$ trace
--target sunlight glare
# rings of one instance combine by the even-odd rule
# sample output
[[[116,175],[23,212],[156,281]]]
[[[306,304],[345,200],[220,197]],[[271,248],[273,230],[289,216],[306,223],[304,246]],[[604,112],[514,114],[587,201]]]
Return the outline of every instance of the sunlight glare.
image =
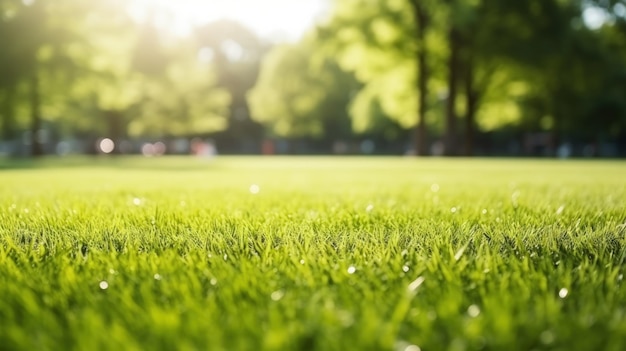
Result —
[[[213,0],[132,0],[128,6],[128,14],[138,22],[144,22],[151,16],[157,26],[173,34],[183,36],[187,35],[192,31],[193,27],[221,19],[229,19],[237,21],[249,28],[261,37],[283,40],[296,40],[322,16],[328,6],[329,0],[233,0],[229,1]]]
[[[601,28],[609,19],[609,14],[603,9],[599,7],[594,6],[590,6],[583,11],[583,20],[586,26],[591,29],[594,30]]]

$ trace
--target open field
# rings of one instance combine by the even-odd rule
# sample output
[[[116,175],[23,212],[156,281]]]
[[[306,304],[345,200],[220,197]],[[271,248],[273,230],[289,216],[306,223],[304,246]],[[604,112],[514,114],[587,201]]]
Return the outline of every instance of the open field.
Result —
[[[626,350],[626,163],[617,161],[461,160],[391,158],[278,158],[221,157],[211,161],[193,158],[111,158],[0,162],[0,350],[532,350]]]

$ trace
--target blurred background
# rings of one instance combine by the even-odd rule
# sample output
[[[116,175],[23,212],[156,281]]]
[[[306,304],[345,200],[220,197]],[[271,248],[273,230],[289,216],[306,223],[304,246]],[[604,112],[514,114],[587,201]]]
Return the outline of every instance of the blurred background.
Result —
[[[0,156],[21,157],[79,154],[141,154],[152,157],[167,154],[372,154],[474,156],[626,157],[626,0],[227,0],[0,0]]]

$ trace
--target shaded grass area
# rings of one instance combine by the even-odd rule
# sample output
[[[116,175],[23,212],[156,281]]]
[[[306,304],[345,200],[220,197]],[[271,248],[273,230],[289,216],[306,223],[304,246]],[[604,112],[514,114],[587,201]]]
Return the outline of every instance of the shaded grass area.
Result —
[[[19,165],[7,160],[0,163],[0,349],[232,350],[237,349],[368,350],[555,350],[626,349],[626,289],[622,283],[626,258],[626,164],[617,162],[509,160],[458,160],[391,158],[298,158],[227,157],[210,160],[187,158],[118,158],[46,160]]]

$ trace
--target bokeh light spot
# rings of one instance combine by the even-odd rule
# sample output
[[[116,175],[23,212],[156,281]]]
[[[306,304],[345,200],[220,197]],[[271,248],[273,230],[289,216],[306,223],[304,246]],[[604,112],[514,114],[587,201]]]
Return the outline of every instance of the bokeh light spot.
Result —
[[[114,149],[115,147],[115,143],[109,138],[102,138],[98,144],[99,150],[103,153],[107,154],[111,153]]]

